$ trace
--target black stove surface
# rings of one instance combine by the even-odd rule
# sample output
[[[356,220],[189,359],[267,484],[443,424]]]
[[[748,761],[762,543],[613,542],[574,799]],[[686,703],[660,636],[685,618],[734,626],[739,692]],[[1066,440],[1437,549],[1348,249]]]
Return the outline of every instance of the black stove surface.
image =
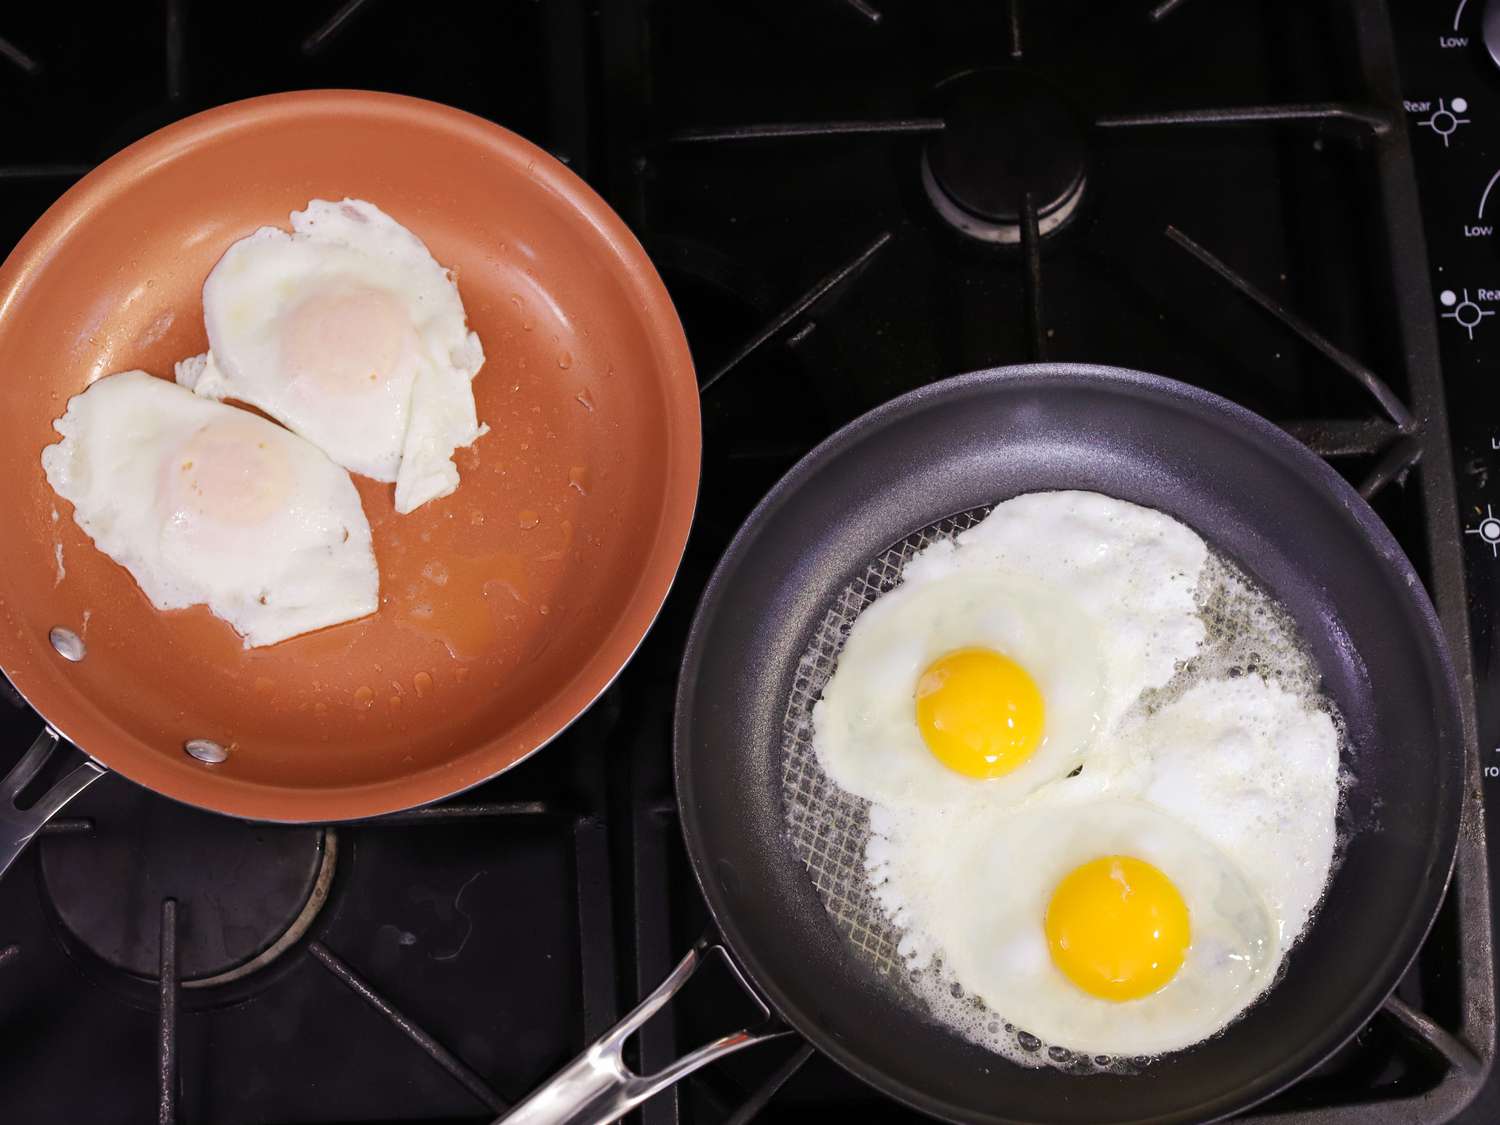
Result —
[[[679,306],[704,385],[704,475],[696,525],[676,588],[643,649],[602,701],[542,755],[449,805],[366,825],[300,830],[216,822],[106,777],[55,823],[0,884],[0,1106],[16,1121],[485,1121],[554,1071],[658,982],[708,923],[679,836],[671,788],[670,723],[676,668],[698,593],[734,529],[779,475],[837,426],[897,394],[958,371],[1046,358],[1145,368],[1215,390],[1289,427],[1370,496],[1434,592],[1466,683],[1472,672],[1464,551],[1483,538],[1461,534],[1446,410],[1452,409],[1467,465],[1478,404],[1458,391],[1447,321],[1426,254],[1411,156],[1433,228],[1427,149],[1441,136],[1400,104],[1415,50],[1451,51],[1481,74],[1477,0],[1468,45],[1437,47],[1443,19],[1422,5],[1377,3],[1238,0],[970,5],[868,0],[632,0],[412,6],[384,0],[258,5],[253,11],[171,0],[107,8],[86,21],[55,5],[0,14],[0,243],[8,247],[68,183],[131,139],[199,108],[272,90],[353,85],[430,97],[484,115],[544,145],[600,189],[643,239]],[[1448,1120],[1485,1086],[1494,1049],[1491,927],[1477,764],[1457,877],[1433,934],[1393,1000],[1353,1043],[1267,1107],[1298,1122]],[[639,1115],[651,1124],[911,1117],[794,1041],[746,1052],[648,1103]],[[640,1036],[635,1061],[646,1070],[756,1014],[726,973],[698,981]],[[41,723],[19,703],[0,706],[0,765],[20,755]],[[1500,116],[1500,73],[1458,91],[1422,77],[1422,90]],[[1484,576],[1471,570],[1481,654],[1488,640]],[[1475,295],[1489,278],[1472,271],[1452,284]],[[1477,1102],[1468,1119],[1493,1120],[1500,1100]],[[177,968],[159,982],[164,934]]]

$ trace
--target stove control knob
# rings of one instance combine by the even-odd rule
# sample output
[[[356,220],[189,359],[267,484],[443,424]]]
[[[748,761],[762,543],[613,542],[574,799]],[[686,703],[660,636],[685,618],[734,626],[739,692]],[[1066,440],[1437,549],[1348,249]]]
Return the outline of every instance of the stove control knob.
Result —
[[[1500,68],[1500,0],[1486,0],[1481,17],[1481,35],[1489,55],[1496,66]]]

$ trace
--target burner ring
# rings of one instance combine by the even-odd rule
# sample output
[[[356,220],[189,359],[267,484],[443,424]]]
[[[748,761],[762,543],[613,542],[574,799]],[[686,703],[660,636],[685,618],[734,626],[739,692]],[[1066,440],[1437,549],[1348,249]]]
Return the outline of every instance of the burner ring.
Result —
[[[169,801],[109,774],[73,803],[68,812],[90,818],[93,831],[44,837],[38,849],[40,881],[65,940],[135,979],[155,980],[159,974],[161,902],[170,897],[178,902],[177,952],[180,978],[184,988],[205,988],[238,980],[270,964],[303,937],[327,901],[337,864],[338,838],[333,828],[264,825],[216,815]]]
[[[311,892],[300,913],[270,946],[249,960],[211,976],[204,976],[181,981],[182,988],[205,988],[229,983],[243,978],[272,963],[301,939],[321,912],[328,898],[337,864],[338,838],[336,829],[330,825],[323,833],[322,859]]]
[[[964,234],[977,240],[1006,245],[1014,245],[1020,243],[1021,231],[1019,222],[995,222],[976,216],[953,201],[937,182],[932,172],[927,153],[923,152],[921,160],[921,172],[923,187],[939,215],[952,226]],[[1085,181],[1081,176],[1066,196],[1046,214],[1038,213],[1038,234],[1045,236],[1060,228],[1072,217],[1082,199]]]
[[[992,243],[1013,244],[1020,242],[1022,199],[1029,194],[1037,214],[1039,234],[1046,235],[1063,226],[1077,210],[1086,186],[1086,123],[1063,94],[1039,76],[1023,70],[995,68],[965,72],[945,80],[934,91],[935,109],[946,125],[926,143],[921,157],[922,186],[941,218],[967,236]]]

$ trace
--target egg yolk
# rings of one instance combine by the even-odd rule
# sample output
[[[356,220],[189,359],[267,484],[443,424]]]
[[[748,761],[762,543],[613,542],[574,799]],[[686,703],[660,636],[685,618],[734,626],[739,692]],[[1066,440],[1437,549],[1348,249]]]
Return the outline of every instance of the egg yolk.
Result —
[[[207,526],[258,526],[285,507],[295,485],[290,468],[266,432],[271,428],[247,417],[217,420],[201,428],[163,465],[174,521]]]
[[[290,378],[307,380],[333,394],[363,394],[382,389],[400,363],[409,343],[410,329],[405,309],[397,298],[382,290],[360,287],[345,291],[319,292],[302,300],[288,312],[283,332],[281,361]]]
[[[1053,964],[1078,987],[1094,997],[1117,1002],[1141,998],[1163,987],[1180,969],[1190,942],[1189,916],[1183,897],[1168,877],[1151,864],[1134,857],[1115,855],[1096,859],[1074,869],[1055,887],[1046,914],[1045,927]]]
[[[1042,739],[1045,707],[1041,692],[1027,671],[1008,657],[986,648],[970,647],[950,652],[931,663],[918,678],[915,695],[917,725],[928,748],[942,764],[968,777],[986,779],[1001,776],[1017,768],[1036,750]]]

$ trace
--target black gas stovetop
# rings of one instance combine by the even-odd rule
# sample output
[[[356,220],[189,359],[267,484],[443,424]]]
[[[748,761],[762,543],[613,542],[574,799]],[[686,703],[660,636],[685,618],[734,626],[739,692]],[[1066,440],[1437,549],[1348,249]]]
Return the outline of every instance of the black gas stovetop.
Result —
[[[0,247],[8,248],[67,185],[125,143],[194,110],[259,93],[309,87],[370,87],[428,97],[487,116],[548,148],[598,188],[641,236],[679,306],[704,384],[704,475],[696,527],[673,595],[641,652],[600,702],[543,754],[453,803],[358,826],[294,829],[244,824],[186,810],[108,776],[67,809],[0,884],[0,1121],[484,1122],[543,1080],[657,984],[708,921],[678,836],[669,763],[676,665],[698,593],[736,526],[777,477],[837,426],[899,393],[963,370],[1044,358],[1138,367],[1210,388],[1283,424],[1360,486],[1403,543],[1435,597],[1468,693],[1472,777],[1455,881],[1431,937],[1395,996],[1353,1043],[1263,1109],[1293,1123],[1497,1120],[1492,924],[1484,828],[1485,786],[1500,783],[1500,628],[1500,481],[1499,280],[1493,230],[1500,225],[1500,70],[1483,42],[1488,0],[1143,0],[966,4],[886,0],[510,0],[484,5],[352,0],[230,6],[167,0],[97,9],[40,4],[0,11]],[[910,1119],[802,1044],[783,1041],[710,1068],[640,1111],[650,1124]],[[639,1038],[636,1062],[646,1070],[756,1014],[727,976],[699,980]],[[0,684],[0,767],[20,756],[41,722]],[[164,945],[178,969],[160,980]]]

